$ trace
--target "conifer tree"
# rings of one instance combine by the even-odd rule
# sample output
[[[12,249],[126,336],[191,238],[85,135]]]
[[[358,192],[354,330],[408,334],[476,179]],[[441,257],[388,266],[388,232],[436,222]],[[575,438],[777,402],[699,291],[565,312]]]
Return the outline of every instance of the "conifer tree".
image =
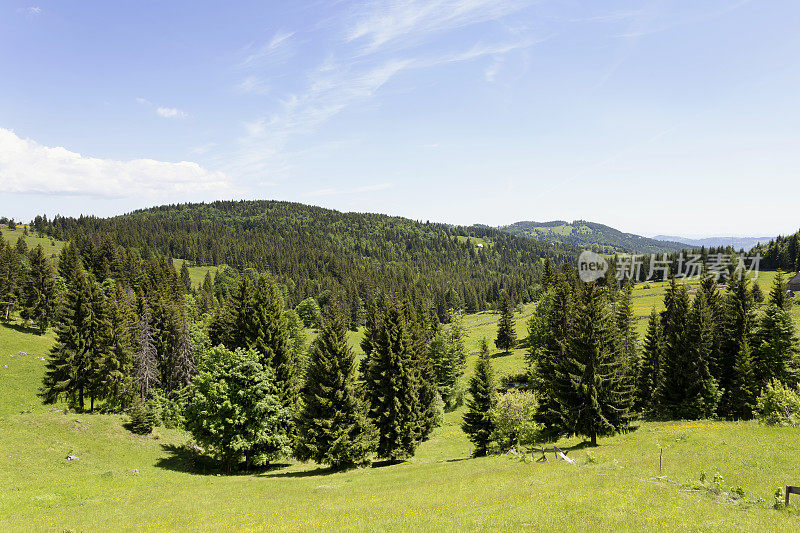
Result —
[[[798,379],[798,342],[793,319],[785,309],[774,303],[769,303],[758,320],[754,336],[752,353],[754,378],[759,388],[776,379],[788,385],[794,385]]]
[[[637,354],[637,336],[633,311],[630,286],[622,289],[619,293],[616,303],[615,316],[618,350],[622,366],[623,375],[628,387],[635,391],[636,379],[639,361]]]
[[[650,315],[644,341],[637,377],[637,388],[635,406],[639,412],[648,412],[652,410],[654,394],[658,387],[660,380],[660,367],[663,354],[663,340],[661,320],[653,307]]]
[[[573,336],[569,340],[569,349],[562,369],[557,372],[557,399],[560,409],[562,431],[568,434],[588,437],[592,446],[597,445],[597,437],[610,435],[630,429],[630,411],[633,395],[622,370],[623,363],[616,348],[615,338],[616,334],[613,319],[604,295],[596,284],[588,283],[583,289],[577,312],[578,319]]]
[[[190,293],[192,289],[190,274],[187,265],[186,261],[183,261],[180,272],[180,279],[181,285],[186,292]]]
[[[690,369],[693,363],[693,352],[689,336],[689,300],[685,285],[678,286],[673,276],[665,296],[665,310],[662,315],[663,331],[663,344],[664,348],[662,361],[660,367],[660,375],[658,387],[655,393],[654,410],[659,417],[670,419],[675,418],[685,418],[684,411],[687,404],[687,393],[691,376]]]
[[[366,409],[356,389],[354,355],[347,342],[347,334],[343,323],[338,317],[330,316],[323,324],[311,348],[305,383],[302,392],[302,409],[297,421],[298,441],[296,452],[297,458],[304,461],[311,459],[318,463],[330,465],[333,469],[356,465],[364,460],[373,447],[373,432],[367,416]]]
[[[298,363],[296,355],[292,349],[288,325],[284,313],[284,302],[273,279],[266,274],[261,274],[257,280],[250,307],[251,315],[239,319],[244,325],[249,346],[262,355],[262,365],[272,368],[274,384],[277,388],[282,406],[295,416],[299,388]],[[287,434],[293,435],[293,428],[287,427]]]
[[[755,304],[759,304],[764,302],[764,296],[762,291],[758,283],[754,281],[751,291],[751,296]]]
[[[442,399],[438,394],[436,372],[429,352],[430,336],[431,331],[426,318],[427,311],[414,308],[410,300],[406,300],[403,304],[404,316],[410,337],[410,355],[414,362],[416,369],[416,379],[419,389],[418,393],[419,407],[419,429],[418,440],[425,441],[439,423],[439,414],[437,410],[443,406]]]
[[[735,419],[751,419],[760,389],[756,383],[751,351],[748,340],[745,338],[740,345],[739,352],[736,357],[731,388],[728,398],[728,406],[727,417]]]
[[[463,417],[462,429],[474,445],[473,456],[478,457],[487,455],[492,434],[495,428],[492,411],[497,402],[495,381],[488,346],[484,338],[481,343],[480,351],[474,374],[470,380],[469,389],[470,396],[467,400],[467,410]]]
[[[132,384],[134,340],[131,334],[135,323],[135,319],[127,297],[120,284],[112,282],[112,286],[107,290],[108,294],[106,301],[107,308],[105,312],[108,318],[109,328],[107,334],[108,352],[103,364],[101,376],[104,381],[105,395],[110,399],[124,406],[128,398]]]
[[[151,311],[145,302],[143,312],[140,320],[139,343],[138,349],[135,355],[135,377],[138,384],[140,394],[140,398],[143,402],[147,398],[152,388],[160,384],[157,355],[154,336],[154,331],[151,324]]]
[[[41,334],[45,333],[55,309],[55,273],[51,263],[45,255],[41,245],[37,245],[29,254],[30,270],[24,288],[23,318],[30,319],[37,323]]]
[[[416,362],[411,353],[412,341],[401,305],[395,301],[386,309],[383,317],[378,321],[379,329],[374,336],[374,344],[369,360],[366,387],[369,404],[369,416],[377,430],[378,436],[376,452],[378,456],[392,460],[400,460],[413,456],[421,433],[418,369]]]
[[[734,275],[728,279],[728,290],[724,302],[724,341],[722,346],[720,370],[721,374],[720,383],[723,393],[719,408],[720,415],[727,417],[741,417],[743,412],[747,411],[746,406],[737,405],[738,401],[748,396],[740,391],[747,392],[746,387],[737,374],[737,367],[744,369],[752,368],[752,359],[750,351],[754,322],[753,304],[747,278]],[[747,361],[743,360],[743,346],[746,342],[748,344],[747,353]],[[734,388],[740,389],[739,393],[734,393]]]
[[[497,336],[495,340],[495,345],[500,349],[507,352],[516,344],[516,334],[514,330],[513,311],[510,299],[507,292],[503,291],[500,303],[500,318],[498,324]]]
[[[51,350],[41,391],[41,395],[45,403],[53,403],[65,397],[71,406],[83,411],[85,404],[85,398],[91,386],[90,374],[91,370],[92,348],[89,336],[90,324],[92,320],[92,292],[89,280],[85,272],[79,266],[72,276],[72,282],[67,291],[65,309],[56,327],[56,342]]]
[[[716,380],[712,375],[709,363],[714,349],[713,315],[703,292],[699,292],[692,303],[687,320],[688,331],[687,338],[690,356],[685,369],[688,379],[684,402],[672,417],[690,419],[714,417],[722,393]]]
[[[564,275],[559,275],[550,291],[542,298],[529,322],[529,345],[528,362],[532,387],[539,400],[539,408],[536,415],[537,421],[544,426],[544,435],[552,439],[561,432],[561,408],[558,401],[557,376],[562,375],[568,347],[568,339],[574,334],[575,320],[575,307],[573,287]]]
[[[785,288],[786,284],[782,270],[779,269],[777,272],[773,282],[769,297],[769,303],[782,309],[786,307],[786,303]]]
[[[10,245],[6,243],[4,239],[0,238],[0,309],[3,321],[8,322],[11,317],[11,312],[16,306],[18,301],[19,285],[19,280],[21,267],[18,255]]]
[[[196,372],[190,335],[188,320],[184,317],[172,352],[170,356],[171,376],[170,390],[179,390],[189,385]]]

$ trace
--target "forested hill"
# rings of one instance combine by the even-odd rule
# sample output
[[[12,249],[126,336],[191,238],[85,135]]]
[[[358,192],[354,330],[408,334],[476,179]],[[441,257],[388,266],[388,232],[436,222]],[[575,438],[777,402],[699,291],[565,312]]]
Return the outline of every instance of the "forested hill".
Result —
[[[47,224],[49,234],[64,240],[77,239],[80,246],[100,246],[105,234],[111,235],[116,244],[139,251],[143,255],[155,252],[186,260],[194,265],[230,265],[238,269],[250,267],[271,272],[286,286],[291,306],[307,296],[318,297],[327,288],[347,305],[356,306],[377,289],[393,292],[400,291],[435,303],[437,308],[482,309],[495,304],[503,287],[518,301],[528,301],[542,258],[549,258],[555,263],[576,260],[578,251],[574,247],[535,241],[485,227],[456,227],[376,214],[346,213],[295,203],[275,201],[219,201],[211,203],[167,205],[110,218],[85,217],[73,218],[57,217]]]
[[[571,223],[564,221],[541,222],[523,221],[497,228],[513,235],[524,236],[547,242],[555,242],[573,245],[605,253],[644,253],[648,254],[676,252],[689,247],[684,243],[652,239],[629,233],[625,233],[605,225],[586,221],[579,220]]]

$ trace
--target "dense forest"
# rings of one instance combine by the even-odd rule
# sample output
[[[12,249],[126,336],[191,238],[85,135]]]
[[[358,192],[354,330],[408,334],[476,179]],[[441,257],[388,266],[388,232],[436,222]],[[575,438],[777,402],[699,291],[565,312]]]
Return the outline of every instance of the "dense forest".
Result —
[[[415,300],[428,300],[443,320],[447,309],[483,310],[497,305],[502,289],[507,290],[514,302],[529,302],[535,297],[534,280],[546,257],[555,265],[575,260],[579,249],[565,245],[556,245],[515,236],[487,227],[461,227],[421,222],[378,214],[346,213],[296,203],[272,201],[221,201],[207,204],[183,204],[158,207],[111,218],[81,217],[37,217],[33,224],[34,229],[59,239],[74,240],[86,256],[98,256],[100,261],[112,261],[113,255],[110,243],[135,251],[145,258],[154,253],[187,260],[191,265],[228,265],[240,271],[246,268],[269,272],[285,287],[287,302],[293,306],[308,297],[318,298],[325,290],[335,295],[343,307],[354,310],[366,304],[370,294],[379,289],[387,293],[401,293]]]
[[[633,234],[623,232],[611,227],[602,224],[580,220],[571,223],[564,221],[536,222],[530,221],[522,221],[497,228],[510,234],[527,237],[546,242],[554,242],[578,246],[601,253],[643,253],[647,254],[658,253],[669,253],[678,251],[691,246],[678,242],[673,242],[648,238]]]

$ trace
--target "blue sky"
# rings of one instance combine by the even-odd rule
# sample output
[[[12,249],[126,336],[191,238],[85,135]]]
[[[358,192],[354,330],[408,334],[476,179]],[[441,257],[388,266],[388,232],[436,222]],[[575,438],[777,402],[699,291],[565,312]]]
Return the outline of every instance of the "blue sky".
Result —
[[[391,213],[421,220],[499,225],[519,220],[588,219],[640,234],[725,235],[771,235],[796,231],[800,152],[800,31],[800,4],[792,1],[720,0],[670,2],[447,0],[429,2],[386,0],[379,2],[0,2],[0,214],[27,220],[40,213],[111,215],[163,203],[230,198],[288,199],[343,210]]]

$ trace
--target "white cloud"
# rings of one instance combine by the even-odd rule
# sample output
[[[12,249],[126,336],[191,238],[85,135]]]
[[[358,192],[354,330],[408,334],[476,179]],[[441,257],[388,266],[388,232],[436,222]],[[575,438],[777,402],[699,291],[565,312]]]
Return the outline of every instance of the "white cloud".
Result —
[[[22,139],[11,130],[0,128],[0,179],[4,192],[56,195],[68,195],[113,198],[134,197],[150,197],[162,201],[174,197],[185,199],[187,194],[206,193],[210,196],[229,194],[234,190],[227,176],[223,173],[206,169],[194,162],[184,161],[175,163],[145,159],[125,161],[88,157],[61,147],[44,146],[31,139]]]
[[[30,17],[35,17],[41,14],[43,10],[38,6],[29,6],[24,8],[18,8],[16,13],[22,13]]]
[[[172,108],[162,107],[159,106],[156,111],[158,115],[164,118],[186,118],[188,115],[184,112],[176,108]]]

